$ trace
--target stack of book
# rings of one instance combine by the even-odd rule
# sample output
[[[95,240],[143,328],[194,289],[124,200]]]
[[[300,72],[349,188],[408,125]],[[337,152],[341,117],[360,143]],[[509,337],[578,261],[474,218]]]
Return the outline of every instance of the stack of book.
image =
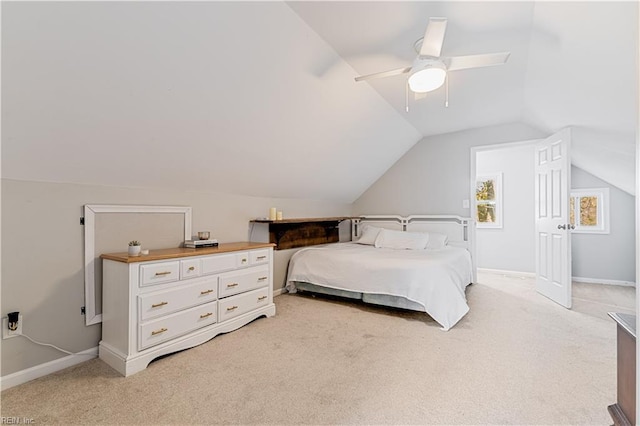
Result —
[[[184,244],[184,247],[189,248],[194,248],[213,247],[217,247],[218,243],[217,239],[209,239],[205,240],[186,240]]]

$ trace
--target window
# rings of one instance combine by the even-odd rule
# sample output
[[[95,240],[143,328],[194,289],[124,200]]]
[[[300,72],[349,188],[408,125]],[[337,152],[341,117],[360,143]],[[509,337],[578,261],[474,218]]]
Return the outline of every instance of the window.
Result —
[[[502,173],[493,173],[495,174],[477,176],[476,181],[476,218],[478,228],[502,228],[503,219],[502,210]]]
[[[570,223],[576,227],[572,232],[583,233],[598,233],[609,234],[609,188],[599,188],[597,189],[575,189],[571,191],[570,204]]]

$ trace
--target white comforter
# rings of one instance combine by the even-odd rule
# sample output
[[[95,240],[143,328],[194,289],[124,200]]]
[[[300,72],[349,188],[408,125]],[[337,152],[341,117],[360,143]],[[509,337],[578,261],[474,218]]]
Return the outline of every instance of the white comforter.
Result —
[[[440,250],[400,250],[381,248],[353,243],[339,243],[302,249],[292,256],[289,266],[286,289],[295,293],[295,281],[306,282],[335,289],[367,293],[400,296],[422,305],[425,311],[447,331],[454,325],[469,311],[465,295],[465,288],[472,280],[472,268],[471,257],[466,249],[447,246]]]

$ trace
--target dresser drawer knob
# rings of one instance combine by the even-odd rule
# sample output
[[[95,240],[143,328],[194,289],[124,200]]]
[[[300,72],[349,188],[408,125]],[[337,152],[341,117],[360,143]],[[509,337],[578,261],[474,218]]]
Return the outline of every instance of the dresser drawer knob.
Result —
[[[246,263],[247,261],[247,259],[246,258],[242,258],[241,261],[241,263]]]
[[[264,256],[257,256],[256,260],[257,259],[258,260],[262,260],[266,259],[267,256],[263,255]]]
[[[157,272],[156,271],[155,276],[163,276],[171,274],[171,271],[166,271],[164,272]]]
[[[238,308],[238,306],[231,306],[233,307],[229,307],[225,310],[229,311],[232,311]]]
[[[264,277],[260,277],[259,276],[258,281],[262,281],[267,280],[268,277],[266,276],[262,276]]]
[[[214,314],[210,312],[205,314],[200,315],[200,319],[204,319],[209,317],[213,315]]]
[[[215,290],[210,289],[209,290],[201,291],[200,294],[202,295],[206,295],[211,293]]]
[[[192,266],[188,268],[188,271],[193,271],[196,269],[194,268],[196,267]]]
[[[260,296],[262,297],[258,297],[258,301],[261,301],[267,298],[267,296]]]
[[[154,336],[165,332],[169,330],[166,328],[161,328],[161,329],[154,331],[151,332],[151,335]]]
[[[168,304],[168,302],[164,301],[156,304],[152,304],[151,307],[154,308],[163,306]]]
[[[231,288],[235,287],[239,285],[238,283],[230,283],[232,284],[228,284],[227,287],[227,288]]]

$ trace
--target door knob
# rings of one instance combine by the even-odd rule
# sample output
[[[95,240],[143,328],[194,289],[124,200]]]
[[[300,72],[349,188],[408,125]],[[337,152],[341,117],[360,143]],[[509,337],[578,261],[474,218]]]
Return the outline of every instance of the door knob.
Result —
[[[562,224],[562,225],[560,224],[556,227],[559,229],[567,229],[566,225]]]

